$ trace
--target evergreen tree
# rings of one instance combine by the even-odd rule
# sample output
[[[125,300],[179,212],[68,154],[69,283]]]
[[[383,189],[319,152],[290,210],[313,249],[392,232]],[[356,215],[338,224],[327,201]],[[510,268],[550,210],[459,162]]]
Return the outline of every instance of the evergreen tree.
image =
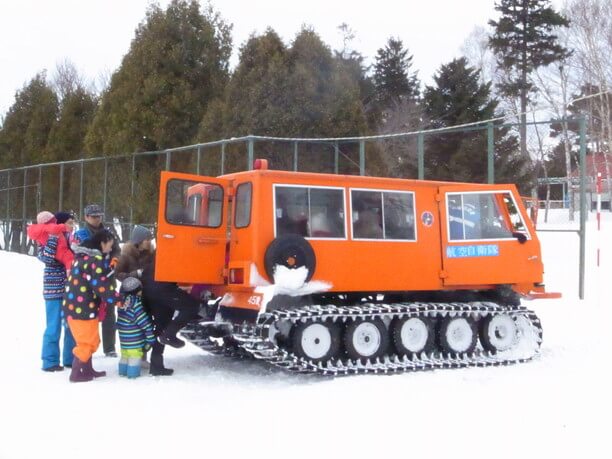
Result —
[[[481,84],[480,79],[480,71],[468,66],[466,58],[460,58],[442,66],[435,76],[435,86],[427,86],[424,93],[425,113],[430,120],[430,128],[444,128],[491,119],[502,114],[495,112],[499,102],[491,96],[491,83]],[[487,178],[487,132],[477,130],[434,134],[427,136],[426,155],[427,177],[434,179],[485,183]],[[517,138],[508,134],[508,129],[499,127],[495,131],[495,181],[516,183],[523,187],[528,184],[531,176],[526,159],[517,153]]]
[[[401,102],[403,100],[417,99],[419,96],[419,82],[416,72],[410,75],[410,69],[412,65],[413,56],[408,54],[408,50],[404,49],[403,44],[401,40],[390,37],[385,47],[378,50],[374,67],[374,83],[378,102],[382,110],[389,108],[392,104]]]
[[[16,95],[14,104],[8,109],[0,134],[0,167],[15,167],[43,162],[49,133],[56,119],[58,108],[57,96],[46,80],[46,73],[43,71],[37,75],[20,91]]]
[[[148,9],[145,21],[138,28],[132,44],[119,69],[112,77],[108,90],[103,94],[100,106],[86,140],[87,150],[92,154],[115,154],[134,151],[153,150],[185,145],[191,142],[197,131],[199,123],[210,101],[221,93],[226,83],[231,46],[230,27],[210,8],[202,13],[196,0],[173,0],[165,11],[155,4]]]
[[[53,126],[49,135],[46,151],[46,161],[61,161],[81,158],[83,156],[85,136],[92,120],[97,106],[96,97],[81,87],[79,87],[65,94],[61,103],[58,120]]]
[[[361,99],[358,72],[347,72],[343,62],[333,56],[330,50],[312,30],[304,29],[297,35],[291,47],[287,47],[273,29],[268,29],[262,36],[253,35],[241,49],[239,62],[228,86],[223,99],[210,105],[209,110],[202,120],[197,140],[202,141],[223,137],[234,137],[252,134],[270,136],[319,137],[357,135],[367,128]],[[289,150],[280,151],[273,147],[269,156],[274,162],[275,167],[288,167]]]
[[[557,27],[568,27],[568,20],[556,12],[550,5],[550,0],[500,0],[494,8],[502,14],[498,21],[488,21],[494,29],[494,33],[490,40],[489,44],[496,54],[499,67],[506,73],[507,78],[499,87],[503,94],[520,99],[520,138],[521,154],[527,158],[526,114],[529,98],[529,94],[533,87],[529,79],[530,73],[539,67],[544,66],[563,59],[569,55],[568,50],[558,43],[558,38],[553,31]]]

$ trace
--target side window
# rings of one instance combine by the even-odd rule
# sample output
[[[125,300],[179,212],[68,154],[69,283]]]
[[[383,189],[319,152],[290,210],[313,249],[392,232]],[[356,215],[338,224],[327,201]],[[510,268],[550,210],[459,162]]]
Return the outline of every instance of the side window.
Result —
[[[455,193],[447,195],[447,212],[449,224],[449,240],[503,239],[512,238],[512,232],[519,227],[525,228],[523,221],[509,193],[494,193]]]
[[[277,236],[288,234],[296,234],[304,237],[308,237],[308,189],[297,187],[275,187],[275,212]]]
[[[242,228],[246,227],[250,224],[251,214],[252,190],[252,185],[250,182],[238,185],[236,193],[235,216],[235,228]]]
[[[410,193],[383,192],[383,199],[384,229],[385,239],[408,240],[415,240],[414,209],[414,195]]]
[[[345,230],[344,194],[342,189],[303,187],[275,186],[275,211],[276,235],[295,234],[305,237],[322,238],[345,238]]]
[[[336,238],[345,238],[344,209],[344,195],[343,190],[335,189],[327,189],[309,188],[310,200],[309,237]]]
[[[179,225],[210,227],[216,227],[220,226],[222,220],[223,206],[223,188],[216,184],[203,183],[176,179],[168,181],[166,197],[165,218],[168,223]]]
[[[368,239],[415,240],[414,209],[414,194],[410,192],[391,192],[381,191],[351,190],[351,199],[353,234],[354,239]]]

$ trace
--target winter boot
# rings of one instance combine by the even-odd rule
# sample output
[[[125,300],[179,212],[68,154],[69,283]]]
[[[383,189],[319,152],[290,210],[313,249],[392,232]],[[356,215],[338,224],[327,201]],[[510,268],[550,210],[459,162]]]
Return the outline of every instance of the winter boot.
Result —
[[[153,346],[150,359],[149,373],[154,376],[169,376],[173,374],[173,369],[167,368],[164,367],[163,354],[164,346],[157,341]]]
[[[93,369],[92,364],[92,359],[90,356],[90,358],[86,363],[87,366],[89,370],[95,379],[96,378],[101,377],[105,377],[106,375],[106,371],[97,371]]]
[[[118,367],[119,376],[126,376],[128,375],[127,371],[128,365],[128,360],[127,358],[122,356],[119,362]]]
[[[185,342],[176,336],[181,327],[173,320],[166,328],[158,338],[158,341],[162,344],[171,346],[175,348],[181,348],[185,346]]]
[[[73,364],[70,376],[69,378],[70,382],[87,382],[93,380],[94,376],[87,364],[75,357],[73,361]]]
[[[137,358],[129,358],[127,366],[127,377],[131,379],[139,377],[141,373],[141,365],[140,367],[141,358],[139,357]]]

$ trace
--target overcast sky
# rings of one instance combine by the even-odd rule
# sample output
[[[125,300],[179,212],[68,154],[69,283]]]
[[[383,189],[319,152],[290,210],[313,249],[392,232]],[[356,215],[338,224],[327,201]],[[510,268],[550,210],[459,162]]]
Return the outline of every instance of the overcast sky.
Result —
[[[493,0],[380,0],[376,1],[314,0],[213,0],[212,5],[226,21],[233,24],[234,53],[231,64],[236,63],[238,48],[252,32],[263,32],[268,25],[275,29],[286,42],[290,42],[303,24],[311,25],[327,44],[336,50],[342,47],[342,36],[337,28],[344,21],[357,33],[352,46],[372,61],[378,48],[383,47],[389,36],[399,37],[413,56],[413,69],[418,70],[420,79],[429,82],[440,65],[459,55],[461,46],[475,26],[486,26],[488,20],[497,16]],[[128,51],[136,27],[144,19],[149,0],[0,0],[0,114],[4,114],[13,103],[16,90],[20,89],[38,72],[45,69],[51,77],[58,63],[68,58],[87,79],[97,79],[99,75],[112,73],[119,65],[124,54]],[[159,0],[159,5],[166,6],[170,0]]]

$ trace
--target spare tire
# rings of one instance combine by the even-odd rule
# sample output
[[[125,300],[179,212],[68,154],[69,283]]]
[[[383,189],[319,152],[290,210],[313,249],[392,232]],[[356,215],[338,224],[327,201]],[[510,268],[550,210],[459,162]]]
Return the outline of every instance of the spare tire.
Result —
[[[271,282],[274,282],[274,271],[276,265],[281,265],[291,269],[296,269],[305,266],[308,271],[306,282],[310,281],[314,274],[316,266],[316,259],[314,251],[309,243],[303,237],[293,234],[287,234],[275,238],[269,245],[266,250],[264,258],[264,265],[267,275]]]

